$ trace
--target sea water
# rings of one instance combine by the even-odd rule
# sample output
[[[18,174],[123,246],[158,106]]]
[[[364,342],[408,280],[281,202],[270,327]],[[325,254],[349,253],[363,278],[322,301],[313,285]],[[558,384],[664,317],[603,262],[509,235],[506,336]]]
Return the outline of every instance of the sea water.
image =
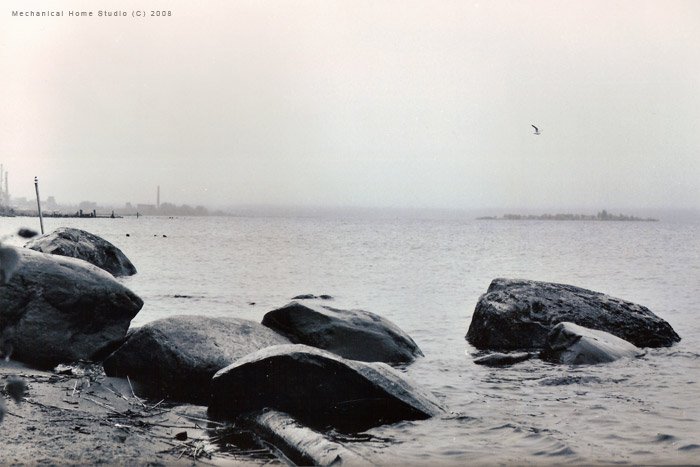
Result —
[[[426,356],[401,370],[416,383],[432,391],[447,409],[446,415],[423,421],[404,422],[372,429],[361,436],[342,439],[354,449],[378,463],[405,464],[682,463],[699,462],[700,450],[700,222],[493,221],[464,218],[410,218],[388,215],[378,218],[327,215],[304,217],[150,217],[115,219],[44,219],[47,232],[61,226],[82,228],[105,238],[121,248],[139,270],[135,276],[119,279],[146,302],[132,324],[136,326],[171,315],[234,316],[259,321],[266,312],[286,304],[293,296],[304,293],[333,295],[333,307],[366,309],[390,319],[414,338]],[[645,305],[672,325],[683,340],[672,348],[649,349],[643,357],[599,365],[567,366],[532,360],[504,368],[481,367],[472,363],[477,351],[464,340],[476,302],[495,277],[522,278],[573,284]],[[0,217],[0,236],[25,226],[37,228],[37,219]],[[22,244],[15,236],[9,243]]]

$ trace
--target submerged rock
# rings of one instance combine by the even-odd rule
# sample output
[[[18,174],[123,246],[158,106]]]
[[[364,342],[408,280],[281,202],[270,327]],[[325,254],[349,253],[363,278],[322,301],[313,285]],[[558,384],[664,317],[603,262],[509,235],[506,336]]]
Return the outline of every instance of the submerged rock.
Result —
[[[11,358],[35,365],[50,367],[62,362],[70,362],[80,359],[99,359],[112,350],[123,340],[131,320],[142,307],[143,301],[107,272],[82,260],[46,254],[24,249],[16,249],[19,261],[12,277],[7,284],[0,284],[0,339],[4,348],[11,349]]]
[[[165,397],[196,402],[207,402],[210,395],[210,384],[212,376],[220,369],[229,365],[243,356],[269,346],[290,343],[287,339],[256,322],[235,318],[215,318],[198,316],[182,315],[154,321],[131,332],[125,343],[105,360],[104,369],[108,376],[129,377],[137,381],[153,397]]]
[[[313,294],[303,294],[295,296],[291,299],[294,300],[311,300],[315,299],[326,300],[331,300],[334,298],[330,295],[324,294],[317,296]]]
[[[285,306],[267,313],[262,320],[262,324],[289,338],[293,342],[323,349],[352,360],[369,361],[377,361],[393,364],[409,363],[419,356],[423,356],[422,352],[409,336],[389,320],[370,312],[361,310],[342,310],[325,306],[302,304],[295,301]]]
[[[493,353],[476,358],[473,360],[475,364],[489,366],[505,366],[525,361],[533,357],[533,354],[526,352],[516,352],[514,353]]]
[[[668,323],[643,306],[596,292],[569,285],[526,280],[494,279],[486,293],[479,298],[466,338],[471,344],[480,349],[506,350],[541,349],[545,347],[548,335],[554,326],[563,321],[571,322],[588,328],[605,331],[641,347],[654,347],[669,346],[681,339]]]
[[[555,326],[549,334],[546,347],[541,354],[541,359],[566,364],[591,364],[611,362],[624,357],[635,357],[643,354],[643,351],[634,345],[607,332],[589,329],[569,322],[562,322]]]
[[[63,227],[43,236],[33,239],[26,244],[27,248],[45,253],[82,259],[109,272],[115,276],[129,276],[137,273],[134,266],[121,250],[106,240],[83,230]]]
[[[312,428],[323,429],[331,427],[346,432],[362,431],[375,426],[406,420],[427,419],[444,411],[432,395],[409,382],[402,374],[383,363],[367,363],[343,359],[329,352],[303,345],[283,345],[268,348],[249,355],[216,373],[212,381],[212,397],[208,412],[214,417],[234,418],[243,414],[267,408],[286,412]]]

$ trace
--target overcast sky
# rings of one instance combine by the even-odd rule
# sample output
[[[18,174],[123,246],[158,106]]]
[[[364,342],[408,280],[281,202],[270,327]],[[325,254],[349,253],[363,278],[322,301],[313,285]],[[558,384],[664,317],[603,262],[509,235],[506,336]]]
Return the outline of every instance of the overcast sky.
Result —
[[[11,195],[33,197],[33,176],[40,176],[42,196],[53,195],[60,202],[155,203],[156,186],[161,185],[161,201],[210,205],[260,204],[466,208],[696,208],[700,203],[700,1],[381,1],[377,0],[307,1],[14,1],[0,6],[0,160],[10,172]],[[68,10],[114,10],[128,11],[127,18],[68,18]],[[11,17],[12,10],[64,10],[65,17],[35,18]],[[132,8],[148,10],[166,5],[172,17],[138,19],[130,17]],[[535,136],[531,124],[539,126],[543,134]]]

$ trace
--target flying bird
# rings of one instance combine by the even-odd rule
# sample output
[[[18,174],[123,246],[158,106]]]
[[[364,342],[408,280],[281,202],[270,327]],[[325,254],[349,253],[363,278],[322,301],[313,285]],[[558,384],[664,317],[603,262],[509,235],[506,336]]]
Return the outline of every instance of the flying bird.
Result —
[[[535,130],[534,135],[540,135],[541,133],[538,128],[538,127],[534,126],[536,125],[531,125],[534,129]]]

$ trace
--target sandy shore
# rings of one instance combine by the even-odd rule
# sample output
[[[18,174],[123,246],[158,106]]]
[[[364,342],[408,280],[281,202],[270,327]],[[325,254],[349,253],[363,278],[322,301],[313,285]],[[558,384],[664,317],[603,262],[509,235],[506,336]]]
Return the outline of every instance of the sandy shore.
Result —
[[[178,405],[142,399],[135,396],[129,381],[123,379],[106,377],[99,366],[81,365],[61,368],[61,371],[42,371],[30,368],[16,362],[4,362],[0,363],[0,389],[10,379],[18,377],[28,384],[26,391],[20,402],[15,402],[4,389],[2,395],[5,405],[5,414],[0,426],[0,435],[4,441],[0,450],[0,464],[101,464],[160,465],[223,464],[280,463],[276,455],[256,441],[244,431],[209,420],[206,415],[206,406]]]

